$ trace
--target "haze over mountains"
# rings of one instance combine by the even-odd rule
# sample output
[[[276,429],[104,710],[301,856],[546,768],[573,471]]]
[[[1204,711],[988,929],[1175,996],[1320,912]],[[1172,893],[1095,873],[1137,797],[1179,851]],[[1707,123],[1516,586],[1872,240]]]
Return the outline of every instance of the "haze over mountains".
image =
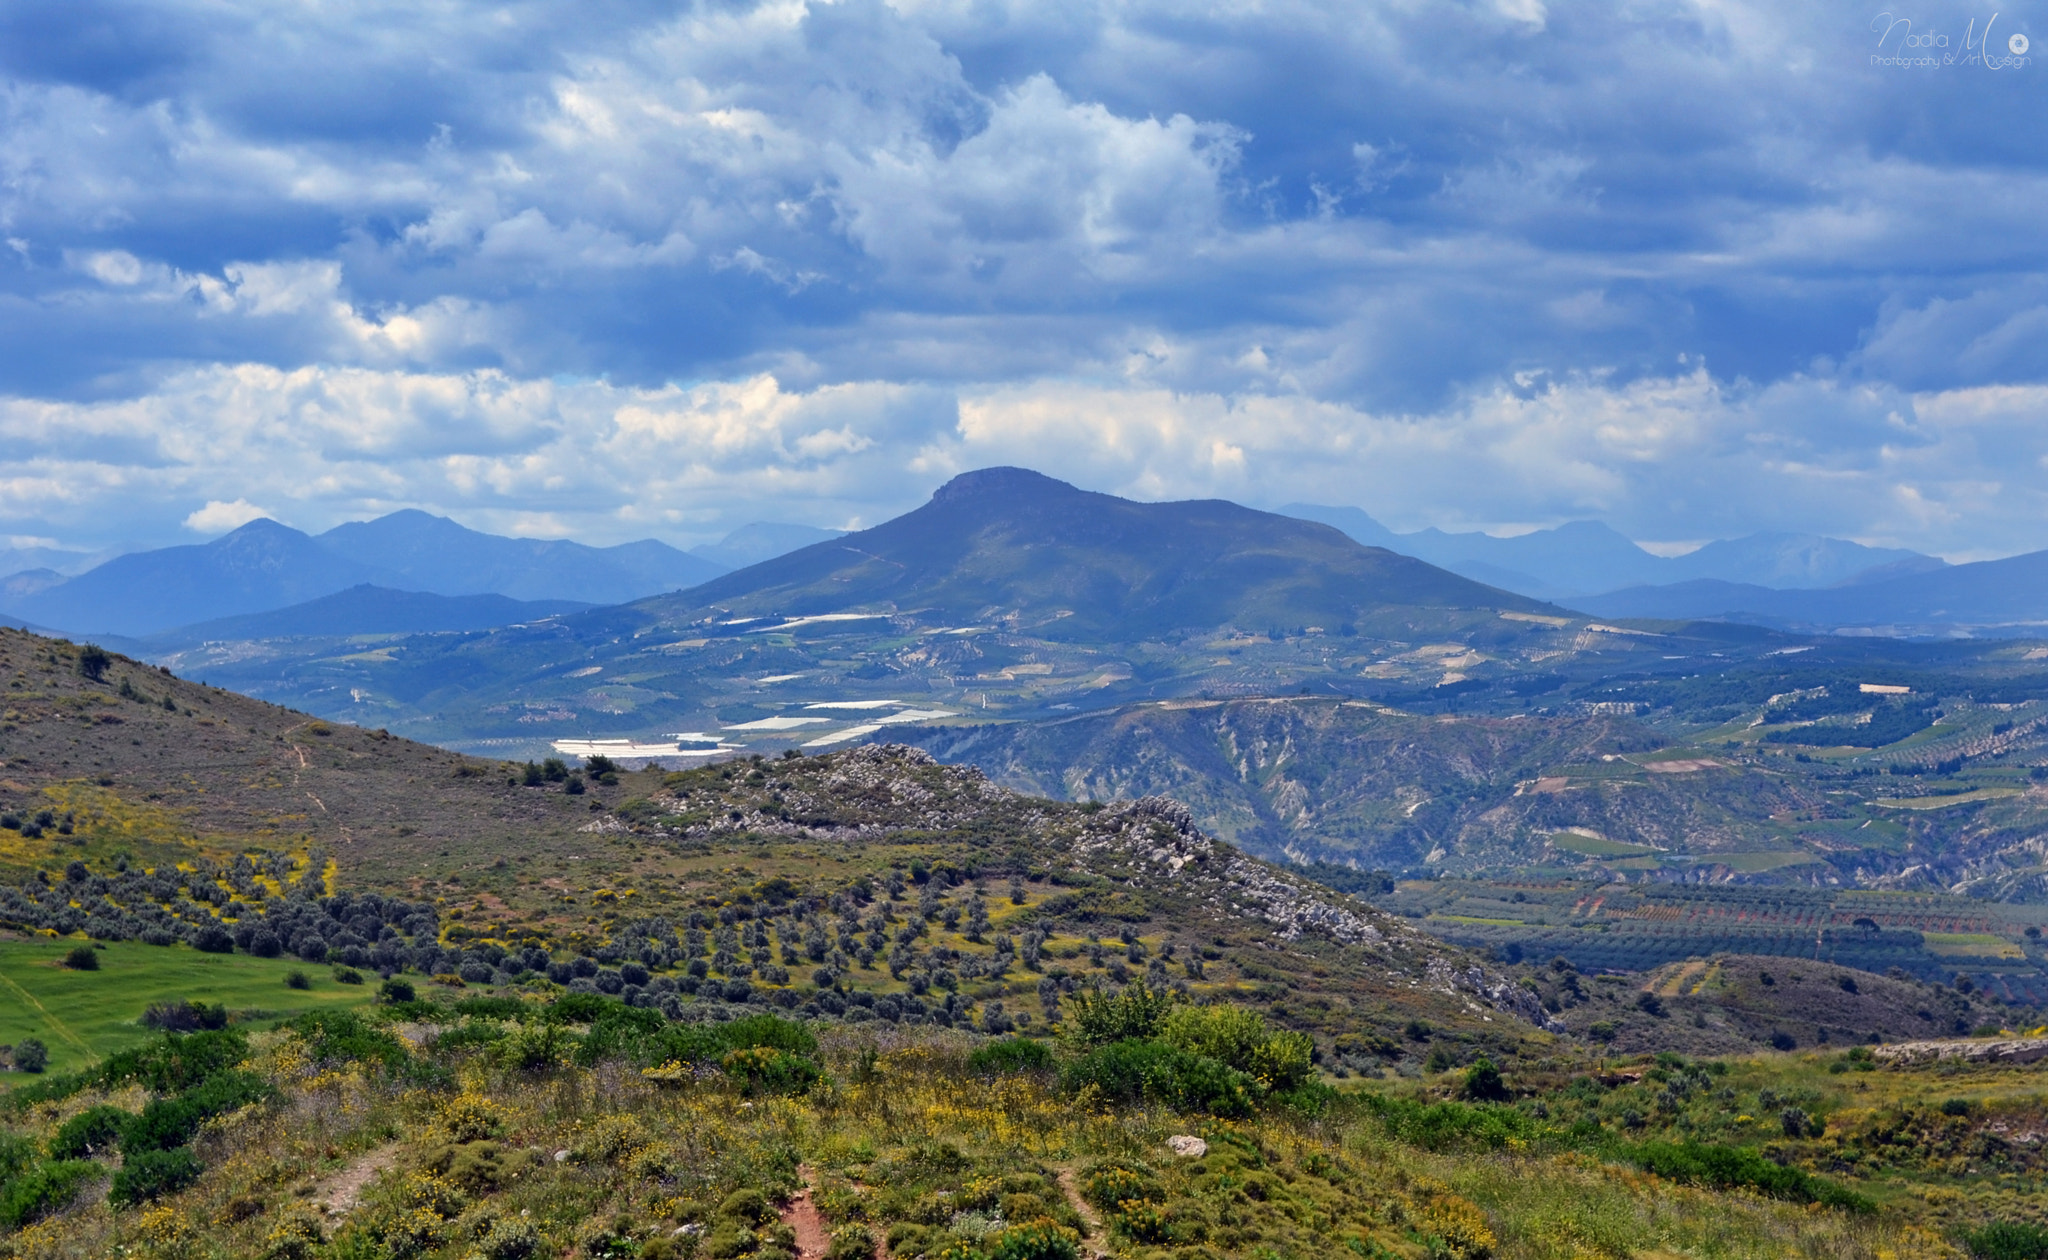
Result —
[[[1602,522],[1580,521],[1512,537],[1497,537],[1483,533],[1448,533],[1434,528],[1398,535],[1358,508],[1291,503],[1280,510],[1289,515],[1333,525],[1361,543],[1407,554],[1471,578],[1537,598],[1567,600],[1631,587],[1709,580],[1780,589],[1832,587],[1878,575],[1897,576],[1947,567],[1944,561],[1905,549],[1879,548],[1815,535],[1763,533],[1712,542],[1680,557],[1655,556]]]
[[[347,523],[315,536],[263,518],[208,543],[129,553],[74,576],[37,568],[0,579],[0,611],[25,622],[75,633],[143,637],[185,627],[216,638],[340,632],[332,627],[347,625],[361,633],[469,629],[596,605],[609,605],[698,584],[733,567],[718,555],[746,563],[835,534],[802,526],[766,523],[745,527],[722,541],[689,554],[652,539],[601,548],[564,540],[509,538],[482,533],[425,512],[407,509],[371,521]],[[254,616],[296,607],[300,614],[280,619]]]

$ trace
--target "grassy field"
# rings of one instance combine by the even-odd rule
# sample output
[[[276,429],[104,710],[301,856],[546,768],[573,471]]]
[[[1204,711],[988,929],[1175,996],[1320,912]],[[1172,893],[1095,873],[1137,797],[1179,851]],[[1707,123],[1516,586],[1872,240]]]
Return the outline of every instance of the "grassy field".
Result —
[[[95,972],[63,968],[60,961],[79,939],[0,939],[0,1042],[11,1045],[33,1036],[49,1047],[51,1072],[74,1071],[153,1035],[138,1022],[149,1003],[175,999],[201,1000],[253,1018],[287,1017],[317,1008],[357,1006],[369,1000],[373,986],[337,984],[328,968],[290,960],[254,958],[245,954],[208,954],[183,946],[158,947],[126,942],[107,943],[97,951],[102,966]],[[284,981],[292,971],[303,971],[312,982],[309,990],[290,989]],[[0,1074],[0,1087],[35,1079],[22,1074]]]

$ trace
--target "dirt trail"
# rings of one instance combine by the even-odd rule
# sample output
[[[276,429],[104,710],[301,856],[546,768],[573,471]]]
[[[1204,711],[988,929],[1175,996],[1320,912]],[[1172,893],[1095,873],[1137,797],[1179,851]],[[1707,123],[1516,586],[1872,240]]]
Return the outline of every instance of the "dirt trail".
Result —
[[[781,1213],[782,1220],[794,1233],[798,1260],[823,1260],[830,1246],[830,1237],[824,1219],[813,1201],[812,1192],[815,1176],[814,1171],[807,1166],[798,1169],[806,1187],[790,1200]]]
[[[308,1198],[315,1204],[323,1205],[323,1210],[331,1220],[337,1220],[350,1214],[360,1202],[362,1191],[379,1174],[394,1165],[400,1146],[396,1143],[368,1151],[347,1165],[314,1184]]]
[[[1087,1231],[1083,1241],[1087,1252],[1092,1257],[1107,1258],[1110,1254],[1103,1232],[1101,1221],[1093,1209],[1079,1191],[1073,1170],[1062,1168],[1058,1174],[1058,1183],[1068,1203],[1082,1219]]]

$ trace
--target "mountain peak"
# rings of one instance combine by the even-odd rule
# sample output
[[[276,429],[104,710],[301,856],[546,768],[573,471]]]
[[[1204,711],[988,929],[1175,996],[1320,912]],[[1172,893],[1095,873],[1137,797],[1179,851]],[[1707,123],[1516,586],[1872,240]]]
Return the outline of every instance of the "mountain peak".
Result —
[[[957,502],[990,499],[1010,499],[1056,495],[1073,495],[1083,493],[1072,485],[1028,469],[1006,466],[998,466],[961,473],[941,486],[932,495],[932,503]]]

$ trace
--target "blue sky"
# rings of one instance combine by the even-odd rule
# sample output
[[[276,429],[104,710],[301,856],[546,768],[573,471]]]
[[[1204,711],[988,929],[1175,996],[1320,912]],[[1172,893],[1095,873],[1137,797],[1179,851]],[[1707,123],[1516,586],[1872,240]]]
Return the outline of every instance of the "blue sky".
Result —
[[[1667,544],[1773,529],[1820,532],[1971,558],[2048,547],[2048,67],[2009,52],[2031,9],[1758,3],[1012,3],[989,0],[748,4],[14,0],[0,18],[0,536],[80,548],[198,540],[262,513],[308,529],[415,505],[497,531],[692,543],[756,518],[867,525],[914,505],[955,470],[1012,462],[1130,496],[1354,503],[1397,527],[1525,529],[1588,516]]]

